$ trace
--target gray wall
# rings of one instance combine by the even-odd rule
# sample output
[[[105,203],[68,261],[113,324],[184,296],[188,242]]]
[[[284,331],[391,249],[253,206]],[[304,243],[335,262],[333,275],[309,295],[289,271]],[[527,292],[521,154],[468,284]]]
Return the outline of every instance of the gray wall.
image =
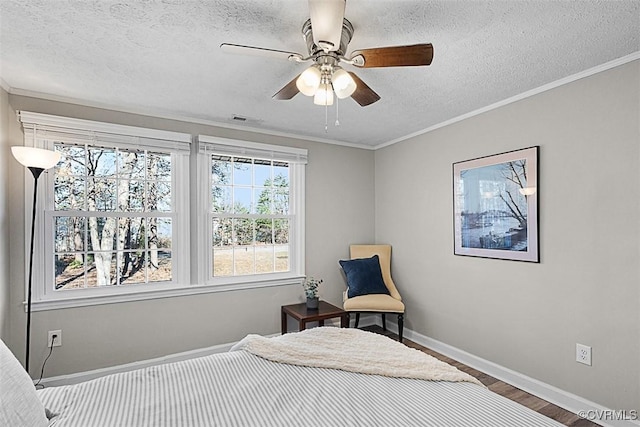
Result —
[[[376,193],[376,240],[393,244],[393,275],[407,306],[406,325],[413,330],[613,409],[640,409],[640,189],[640,62],[635,61],[391,146],[375,151]],[[540,264],[453,256],[452,163],[539,144]],[[575,343],[592,346],[593,367],[575,362]]]
[[[631,410],[640,407],[640,266],[640,189],[640,117],[639,65],[636,61],[374,152],[230,130],[10,95],[8,108],[5,94],[0,91],[0,124],[10,126],[10,141],[0,137],[0,165],[8,164],[9,187],[0,185],[0,242],[9,242],[9,286],[0,286],[0,323],[4,324],[4,338],[20,358],[24,336],[23,286],[24,220],[23,169],[8,155],[8,146],[21,143],[22,134],[17,123],[11,119],[16,109],[140,126],[296,146],[309,149],[307,172],[307,273],[326,279],[322,297],[339,304],[344,285],[335,260],[348,256],[348,243],[376,241],[393,244],[393,276],[407,304],[406,327],[611,408]],[[279,305],[303,299],[297,285],[41,312],[34,313],[32,367],[38,369],[45,355],[46,330],[63,328],[64,344],[47,364],[47,376],[84,371],[238,340],[248,332],[267,334],[279,331]],[[541,264],[534,264],[453,256],[451,166],[454,162],[525,147],[540,144],[540,226]],[[575,342],[593,346],[593,367],[575,363]],[[0,263],[0,284],[7,279],[7,264]],[[8,250],[0,243],[0,261]]]
[[[296,285],[246,290],[115,304],[36,312],[33,316],[31,375],[37,375],[46,353],[47,330],[63,329],[63,346],[57,350],[47,364],[48,377],[126,363],[239,340],[248,333],[271,334],[280,331],[280,305],[303,301],[302,288]],[[249,133],[73,105],[19,96],[9,95],[11,117],[17,109],[122,124],[225,137],[305,148],[309,150],[306,178],[306,273],[326,280],[320,293],[323,298],[336,304],[341,304],[344,283],[339,271],[337,260],[348,256],[348,246],[351,242],[369,241],[374,235],[374,151]],[[19,358],[23,357],[25,314],[22,307],[24,275],[24,197],[23,168],[13,160],[10,164],[9,210],[11,223],[9,239],[12,250],[10,256],[10,325],[9,345]],[[18,122],[11,121],[11,145],[22,144],[22,133]],[[6,228],[0,239],[6,240]]]
[[[8,166],[11,158],[10,149],[9,131],[8,129],[10,116],[9,111],[8,94],[4,89],[0,88],[0,339],[4,340],[8,337],[10,316],[9,315],[9,242],[8,235],[9,231],[8,182]]]

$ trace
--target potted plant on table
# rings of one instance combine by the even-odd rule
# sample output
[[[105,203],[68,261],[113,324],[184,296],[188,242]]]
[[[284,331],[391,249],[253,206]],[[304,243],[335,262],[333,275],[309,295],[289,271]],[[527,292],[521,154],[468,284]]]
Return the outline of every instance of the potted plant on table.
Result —
[[[311,276],[308,276],[303,280],[302,285],[305,292],[306,298],[306,305],[308,309],[318,309],[319,300],[318,291],[319,285],[324,281],[321,279],[316,279]]]

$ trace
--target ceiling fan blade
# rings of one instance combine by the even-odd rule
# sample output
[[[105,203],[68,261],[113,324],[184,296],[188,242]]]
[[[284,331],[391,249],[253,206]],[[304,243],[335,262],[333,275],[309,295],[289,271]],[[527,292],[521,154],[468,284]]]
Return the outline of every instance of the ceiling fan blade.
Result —
[[[297,53],[272,49],[257,47],[225,43],[221,43],[220,48],[226,53],[248,55],[289,60],[299,62],[303,61],[303,56]]]
[[[356,89],[351,96],[360,106],[367,106],[380,100],[380,96],[361,80],[356,74],[352,72],[348,72],[351,77],[352,77],[356,84]]]
[[[412,45],[374,48],[357,50],[352,53],[351,61],[353,61],[353,65],[364,68],[380,67],[417,66],[430,65],[433,58],[433,46],[429,43]]]
[[[346,0],[309,0],[309,8],[312,32],[314,43],[326,52],[331,51],[335,51],[339,49],[342,35],[342,29],[345,10]]]
[[[292,98],[299,93],[299,89],[297,87],[296,82],[299,76],[298,75],[275,94],[273,96],[274,99],[281,100],[288,100]]]

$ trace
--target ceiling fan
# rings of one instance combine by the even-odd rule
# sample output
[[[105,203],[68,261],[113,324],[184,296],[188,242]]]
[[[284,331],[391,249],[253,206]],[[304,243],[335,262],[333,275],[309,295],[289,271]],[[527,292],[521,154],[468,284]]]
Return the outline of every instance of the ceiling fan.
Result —
[[[347,47],[352,38],[354,30],[352,25],[344,16],[346,0],[309,0],[310,18],[303,24],[302,33],[307,45],[308,53],[307,57],[298,53],[258,47],[224,43],[220,47],[224,52],[254,55],[285,59],[298,63],[313,61],[312,65],[274,94],[273,98],[280,100],[289,100],[300,92],[307,96],[313,96],[315,105],[332,105],[334,93],[340,99],[351,96],[360,106],[367,106],[379,100],[380,96],[360,79],[355,73],[344,70],[339,64],[344,63],[361,68],[384,67],[419,66],[430,65],[433,57],[433,46],[429,43],[401,46],[383,47],[355,50],[346,58]]]

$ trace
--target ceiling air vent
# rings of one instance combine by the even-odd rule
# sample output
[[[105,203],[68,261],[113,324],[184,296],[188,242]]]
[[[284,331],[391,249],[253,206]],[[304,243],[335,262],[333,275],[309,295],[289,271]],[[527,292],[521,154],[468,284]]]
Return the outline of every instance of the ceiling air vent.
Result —
[[[236,124],[241,125],[256,124],[260,124],[263,120],[255,118],[248,117],[236,114],[232,114],[229,121]]]

